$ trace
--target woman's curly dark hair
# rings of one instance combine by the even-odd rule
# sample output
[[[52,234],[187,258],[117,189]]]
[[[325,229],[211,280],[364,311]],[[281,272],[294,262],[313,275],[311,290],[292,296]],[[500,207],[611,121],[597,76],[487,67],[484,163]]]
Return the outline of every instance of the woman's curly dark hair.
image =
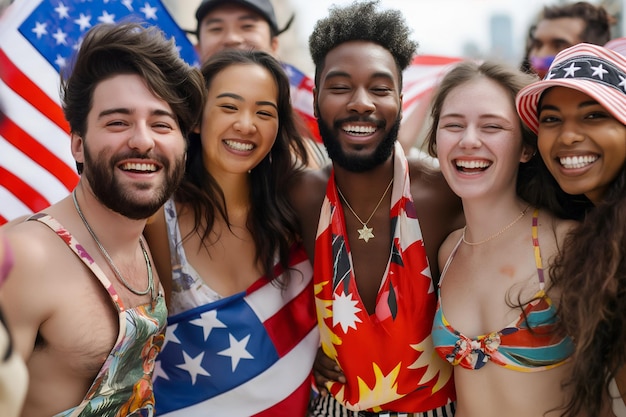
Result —
[[[575,342],[575,348],[571,378],[566,382],[576,394],[568,404],[563,415],[572,417],[580,415],[581,411],[590,416],[597,415],[610,403],[608,385],[626,363],[626,243],[626,167],[624,167],[607,191],[602,202],[588,212],[581,225],[569,234],[564,244],[565,250],[557,257],[553,266],[553,284],[562,293],[558,313],[563,319],[560,324],[565,332],[572,336]]]
[[[323,69],[326,55],[333,49],[339,45],[351,41],[369,41],[380,45],[389,51],[397,64],[401,82],[402,78],[402,72],[410,63],[417,50],[417,42],[410,40],[411,31],[400,11],[394,9],[377,11],[379,0],[363,2],[355,2],[345,7],[334,6],[330,8],[329,16],[317,22],[313,31],[309,38],[309,49],[315,68],[315,83],[318,84],[319,76]]]

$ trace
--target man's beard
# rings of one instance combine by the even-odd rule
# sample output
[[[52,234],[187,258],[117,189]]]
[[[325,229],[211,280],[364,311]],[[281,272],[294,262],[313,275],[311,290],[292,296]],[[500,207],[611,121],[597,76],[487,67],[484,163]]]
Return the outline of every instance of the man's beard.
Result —
[[[384,138],[378,145],[372,154],[367,156],[353,155],[347,155],[342,148],[340,143],[336,138],[331,128],[319,116],[318,124],[320,135],[326,148],[329,158],[340,167],[352,172],[366,172],[384,163],[392,154],[395,143],[397,139],[400,126],[401,118],[399,114],[396,120],[387,134]],[[370,121],[372,120],[355,117],[338,121],[334,123],[334,128],[337,130],[341,129],[341,125],[347,122]],[[383,129],[387,126],[383,125],[377,128]],[[320,113],[318,108],[318,115]]]
[[[164,204],[177,188],[184,174],[185,164],[185,157],[176,160],[172,170],[168,160],[161,158],[156,158],[161,164],[166,175],[163,183],[157,188],[153,190],[153,198],[147,202],[134,200],[133,190],[124,188],[115,178],[113,173],[117,164],[124,159],[147,159],[149,155],[136,152],[132,152],[122,155],[117,155],[111,158],[103,151],[96,158],[92,158],[90,153],[85,143],[85,161],[83,174],[87,179],[94,194],[99,201],[110,209],[128,218],[137,220],[149,218]],[[153,185],[149,183],[139,183],[135,185],[140,189],[149,189]]]

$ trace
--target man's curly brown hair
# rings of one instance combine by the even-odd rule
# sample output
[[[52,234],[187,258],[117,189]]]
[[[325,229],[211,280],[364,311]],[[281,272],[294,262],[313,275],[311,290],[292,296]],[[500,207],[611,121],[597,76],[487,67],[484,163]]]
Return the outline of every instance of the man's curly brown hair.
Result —
[[[391,53],[396,63],[401,82],[402,78],[402,72],[410,63],[416,52],[418,44],[410,39],[411,30],[407,24],[401,12],[395,9],[383,10],[377,10],[379,0],[361,2],[357,1],[346,7],[331,6],[329,16],[318,21],[309,39],[309,49],[315,68],[315,84],[318,85],[319,76],[324,66],[326,55],[333,49],[343,43],[350,41],[369,41],[382,46]]]

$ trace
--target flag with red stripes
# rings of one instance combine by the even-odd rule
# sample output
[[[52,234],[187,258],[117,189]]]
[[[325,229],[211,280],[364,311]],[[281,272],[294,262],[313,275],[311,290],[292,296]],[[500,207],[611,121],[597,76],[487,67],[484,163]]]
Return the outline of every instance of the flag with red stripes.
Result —
[[[431,96],[438,85],[441,79],[454,64],[460,62],[463,58],[455,57],[428,55],[418,55],[413,60],[409,66],[403,71],[403,118],[409,118],[419,107],[425,100],[430,101]]]
[[[312,136],[312,138],[321,143],[321,139],[316,119],[313,112],[313,95],[314,81],[309,77],[293,65],[283,62],[282,64],[289,79],[290,83],[290,89],[292,105],[294,110],[301,118],[304,122]]]
[[[16,0],[4,13],[0,22],[0,108],[2,112],[0,122],[0,225],[16,217],[39,211],[66,196],[74,187],[78,180],[74,161],[70,152],[69,129],[60,105],[59,92],[60,70],[67,66],[85,34],[93,26],[102,22],[114,23],[132,16],[135,20],[158,26],[169,36],[174,38],[183,58],[191,64],[197,63],[196,53],[188,39],[159,0],[92,0],[88,1]]]
[[[319,343],[312,282],[312,267],[301,245],[292,252],[288,285],[283,287],[262,278],[244,292],[169,317],[164,345],[156,363],[153,379],[156,404],[156,414],[171,417],[203,417],[208,416],[253,417],[289,417],[305,415],[311,392],[311,369]],[[277,265],[276,273],[283,273]]]

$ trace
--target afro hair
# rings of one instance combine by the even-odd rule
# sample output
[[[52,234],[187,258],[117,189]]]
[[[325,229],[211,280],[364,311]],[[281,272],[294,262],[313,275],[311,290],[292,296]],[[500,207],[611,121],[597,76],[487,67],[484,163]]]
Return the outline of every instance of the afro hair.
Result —
[[[400,73],[409,65],[416,52],[418,44],[410,39],[411,30],[407,24],[401,12],[394,9],[377,11],[379,0],[361,2],[357,1],[346,7],[332,6],[328,17],[318,21],[309,39],[309,48],[312,59],[318,74],[323,66],[326,55],[333,49],[343,43],[351,41],[370,41],[380,45],[389,51],[397,64]]]

